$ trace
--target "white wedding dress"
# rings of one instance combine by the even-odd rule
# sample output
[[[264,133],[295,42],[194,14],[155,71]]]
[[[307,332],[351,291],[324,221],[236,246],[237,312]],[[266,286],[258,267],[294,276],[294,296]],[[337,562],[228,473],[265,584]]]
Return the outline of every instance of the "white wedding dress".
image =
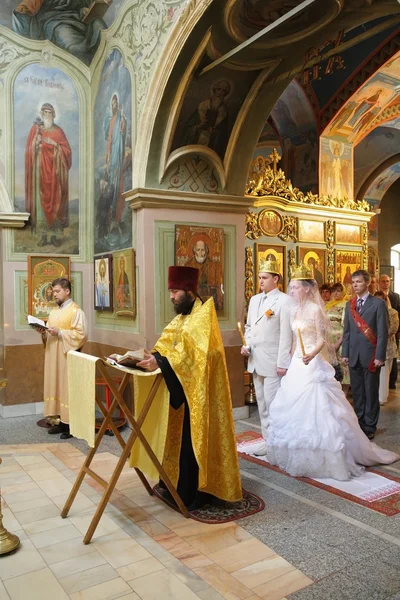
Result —
[[[310,352],[326,337],[326,320],[319,305],[308,301],[303,309],[294,309],[292,316],[292,327],[295,338],[295,347],[291,364],[271,405],[270,410],[267,440],[267,458],[270,463],[278,466],[293,476],[306,476],[316,478],[331,478],[343,481],[362,474],[365,465],[388,464],[400,459],[398,455],[382,448],[369,441],[359,426],[357,417],[342,391],[340,383],[334,379],[334,369],[326,360],[321,352],[306,366],[302,360],[302,351],[298,333],[300,331],[306,354]]]

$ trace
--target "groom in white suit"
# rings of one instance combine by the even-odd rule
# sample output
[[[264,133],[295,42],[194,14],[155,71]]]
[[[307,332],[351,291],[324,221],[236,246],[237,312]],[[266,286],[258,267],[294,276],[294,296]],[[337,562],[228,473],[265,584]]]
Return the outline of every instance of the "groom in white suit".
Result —
[[[281,276],[279,263],[275,261],[267,261],[261,261],[259,268],[259,282],[261,293],[253,296],[250,301],[245,329],[246,346],[242,346],[241,354],[248,357],[248,371],[253,373],[253,377],[264,443],[257,450],[254,454],[265,455],[269,412],[269,408],[280,386],[281,378],[285,375],[291,360],[292,332],[290,322],[290,297],[278,290],[278,286]]]

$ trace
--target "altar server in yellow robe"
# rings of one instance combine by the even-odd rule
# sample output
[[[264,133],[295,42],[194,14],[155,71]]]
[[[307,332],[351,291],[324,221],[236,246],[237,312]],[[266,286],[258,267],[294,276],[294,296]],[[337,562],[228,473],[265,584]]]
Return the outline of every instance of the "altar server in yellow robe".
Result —
[[[177,315],[165,329],[151,353],[146,351],[146,358],[137,365],[151,372],[160,368],[170,395],[170,404],[167,435],[162,464],[188,510],[198,508],[217,499],[233,502],[242,499],[242,492],[234,432],[231,398],[223,344],[213,299],[203,302],[197,293],[199,271],[195,268],[174,266],[169,268],[168,283],[169,294]]]
[[[45,339],[44,394],[44,416],[49,417],[60,416],[60,423],[48,429],[48,434],[56,434],[61,433],[61,439],[67,439],[72,437],[69,432],[69,412],[67,366],[67,351],[80,349],[87,340],[87,324],[84,312],[71,298],[71,282],[65,278],[58,278],[52,282],[53,298],[58,306],[51,311],[47,323],[48,329],[37,328]]]

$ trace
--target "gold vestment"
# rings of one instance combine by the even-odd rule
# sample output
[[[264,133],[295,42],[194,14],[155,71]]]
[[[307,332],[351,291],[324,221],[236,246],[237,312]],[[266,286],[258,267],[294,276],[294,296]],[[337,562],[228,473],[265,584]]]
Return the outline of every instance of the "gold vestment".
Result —
[[[199,469],[198,490],[209,493],[220,499],[228,501],[239,501],[242,497],[242,491],[235,439],[230,391],[224,350],[213,299],[209,300],[203,304],[197,299],[189,315],[178,315],[164,330],[153,350],[166,357],[182,385],[190,411],[191,437],[194,452]],[[169,408],[168,428],[164,452],[163,465],[175,488],[179,478],[179,465],[185,404],[178,409]],[[140,467],[140,463],[132,455],[131,465]]]
[[[87,327],[85,315],[78,305],[74,302],[69,302],[66,306],[54,308],[50,313],[47,323],[47,327],[57,327],[62,330],[60,337],[47,335],[45,354],[44,381],[44,416],[60,415],[62,423],[69,423],[69,411],[67,365],[67,353],[71,350],[76,350],[83,346],[87,338]]]

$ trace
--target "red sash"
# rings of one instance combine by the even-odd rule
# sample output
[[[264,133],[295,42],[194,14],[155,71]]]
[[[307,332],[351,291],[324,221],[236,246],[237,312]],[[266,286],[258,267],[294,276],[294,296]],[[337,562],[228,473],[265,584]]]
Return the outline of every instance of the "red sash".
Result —
[[[376,354],[377,336],[369,326],[362,318],[356,309],[356,304],[357,298],[355,297],[350,300],[350,311],[353,318],[357,326],[370,343],[374,346],[373,353],[370,362],[368,366],[368,370],[372,372],[376,372],[376,367],[374,363],[375,358]]]

